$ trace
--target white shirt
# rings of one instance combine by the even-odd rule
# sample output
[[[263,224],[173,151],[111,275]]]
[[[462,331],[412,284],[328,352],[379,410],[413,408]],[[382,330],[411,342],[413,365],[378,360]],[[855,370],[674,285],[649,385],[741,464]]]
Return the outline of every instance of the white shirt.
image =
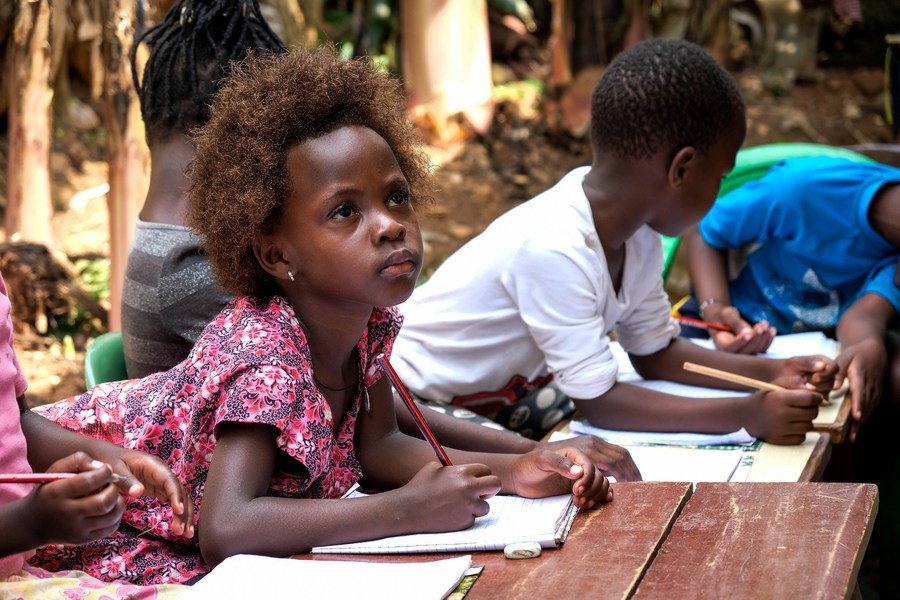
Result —
[[[662,248],[659,234],[645,226],[627,240],[621,290],[615,294],[582,182],[590,167],[580,167],[570,172],[552,188],[498,218],[485,231],[455,252],[400,308],[406,319],[393,349],[392,362],[405,384],[416,394],[435,401],[450,402],[454,397],[497,391],[518,375],[530,382],[551,372],[561,390],[575,399],[593,399],[613,387],[619,367],[609,348],[609,334],[615,329],[618,340],[628,352],[644,356],[663,349],[680,330],[670,316],[670,304],[662,282]]]

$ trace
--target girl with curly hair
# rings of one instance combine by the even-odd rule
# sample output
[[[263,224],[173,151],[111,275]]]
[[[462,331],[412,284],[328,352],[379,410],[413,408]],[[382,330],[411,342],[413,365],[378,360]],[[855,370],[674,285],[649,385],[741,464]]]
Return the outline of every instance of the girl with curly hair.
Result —
[[[186,581],[237,552],[287,557],[313,547],[403,534],[465,529],[490,509],[485,499],[498,493],[537,497],[573,492],[577,505],[586,508],[613,498],[608,482],[583,452],[571,447],[517,454],[476,453],[446,448],[453,466],[441,466],[427,442],[399,432],[390,385],[376,358],[389,355],[402,320],[395,305],[410,297],[422,264],[422,242],[415,209],[431,197],[429,165],[406,116],[401,87],[364,60],[342,61],[330,45],[247,59],[223,84],[213,103],[211,121],[196,134],[196,154],[190,168],[189,222],[202,237],[218,282],[235,297],[205,329],[187,359],[169,370],[142,379],[101,385],[79,397],[43,409],[55,422],[161,456],[182,479],[194,502],[198,536],[176,536],[162,527],[169,507],[143,499],[131,502],[122,519],[143,536],[122,530],[89,553],[85,570],[120,568],[136,579]],[[359,481],[384,493],[349,500],[341,497]]]

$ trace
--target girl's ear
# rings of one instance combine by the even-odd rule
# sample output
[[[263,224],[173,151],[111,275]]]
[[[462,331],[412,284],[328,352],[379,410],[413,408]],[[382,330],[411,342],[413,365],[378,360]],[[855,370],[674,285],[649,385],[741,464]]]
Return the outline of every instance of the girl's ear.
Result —
[[[692,176],[697,162],[696,158],[697,152],[695,147],[687,146],[680,149],[675,155],[670,163],[668,173],[668,181],[671,187],[678,189],[682,187]]]
[[[255,257],[263,269],[272,276],[277,279],[289,279],[290,264],[286,259],[278,242],[273,236],[265,235],[261,235],[253,242],[252,246]]]

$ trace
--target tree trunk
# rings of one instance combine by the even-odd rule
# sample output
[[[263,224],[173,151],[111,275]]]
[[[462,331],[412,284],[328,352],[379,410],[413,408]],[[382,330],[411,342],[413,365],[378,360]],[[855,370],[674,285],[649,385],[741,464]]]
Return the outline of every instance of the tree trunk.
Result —
[[[9,130],[8,191],[5,230],[8,239],[21,239],[43,244],[49,248],[54,248],[51,223],[53,212],[50,182],[50,158],[52,134],[52,104],[50,35],[51,31],[51,8],[49,3],[20,0],[18,12],[13,33],[12,58],[10,62],[9,81],[13,82],[10,95]]]
[[[402,69],[410,96],[409,107],[416,120],[432,130],[438,139],[446,140],[454,136],[451,118],[461,113],[476,131],[485,133],[493,118],[491,64],[486,0],[468,0],[464,2],[447,0],[417,0],[401,2],[402,29],[404,37],[402,43]]]
[[[103,51],[106,76],[104,84],[105,110],[105,123],[109,170],[109,192],[107,196],[110,232],[110,299],[109,330],[121,328],[121,298],[127,254],[133,238],[133,231],[141,204],[146,195],[149,179],[149,152],[146,146],[139,103],[133,84],[128,54],[134,42],[136,19],[133,0],[108,0],[106,8]]]

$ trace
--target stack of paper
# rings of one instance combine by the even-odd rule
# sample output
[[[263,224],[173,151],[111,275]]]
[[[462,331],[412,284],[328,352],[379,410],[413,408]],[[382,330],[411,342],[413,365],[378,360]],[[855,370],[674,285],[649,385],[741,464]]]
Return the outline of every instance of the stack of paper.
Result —
[[[396,536],[370,541],[312,548],[312,553],[392,554],[397,553],[499,551],[509,544],[524,542],[536,542],[545,548],[557,547],[564,542],[577,510],[571,494],[537,499],[530,499],[517,496],[495,496],[489,499],[490,510],[487,515],[477,518],[472,526],[466,530],[440,533],[427,533]],[[354,495],[364,495],[356,491]]]
[[[261,598],[356,598],[394,600],[441,600],[455,589],[471,565],[471,555],[437,561],[408,563],[367,562],[328,560],[300,560],[249,555],[236,555],[225,560],[199,581],[178,596],[179,600],[211,600]]]

